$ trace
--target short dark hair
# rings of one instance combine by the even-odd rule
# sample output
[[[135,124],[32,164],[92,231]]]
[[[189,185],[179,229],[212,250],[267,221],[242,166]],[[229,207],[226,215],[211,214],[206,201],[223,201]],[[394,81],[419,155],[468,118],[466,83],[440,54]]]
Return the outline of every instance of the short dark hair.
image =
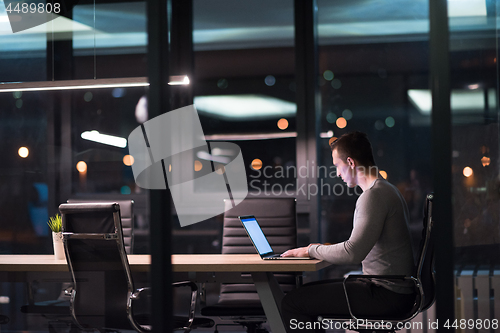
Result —
[[[371,144],[366,134],[358,131],[348,133],[344,134],[330,144],[331,151],[337,150],[339,157],[344,161],[346,161],[349,156],[359,162],[363,166],[376,166],[373,156]]]

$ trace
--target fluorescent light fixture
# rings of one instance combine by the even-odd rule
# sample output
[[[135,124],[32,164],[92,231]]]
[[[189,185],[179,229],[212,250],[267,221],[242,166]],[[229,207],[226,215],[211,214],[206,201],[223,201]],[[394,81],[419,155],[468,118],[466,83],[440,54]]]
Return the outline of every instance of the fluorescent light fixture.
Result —
[[[473,113],[484,112],[485,106],[485,93],[483,89],[476,89],[472,90],[464,89],[451,90],[451,109],[455,114],[460,113],[464,114],[467,113]],[[432,96],[430,90],[420,89],[411,89],[407,92],[411,103],[424,115],[430,115],[432,108]],[[488,90],[489,108],[496,109],[496,96]]]
[[[182,75],[178,76],[170,76],[170,82],[167,84],[172,85],[189,85],[190,81],[187,75]]]
[[[295,103],[272,97],[261,95],[220,95],[216,96],[199,96],[194,98],[194,103],[197,109],[201,113],[231,120],[259,119],[268,118],[294,116],[296,113],[297,107]]]
[[[0,83],[0,93],[5,92],[28,91],[40,91],[63,90],[91,89],[114,88],[120,87],[124,88],[129,87],[146,87],[150,85],[147,77],[133,77],[131,78],[96,79],[80,80],[67,80],[49,81],[27,82],[5,83]],[[184,85],[189,84],[189,78],[184,75],[182,76],[170,76],[169,84],[176,85],[182,84]],[[179,83],[179,78],[182,78],[183,83]]]
[[[430,90],[420,89],[410,89],[407,93],[409,97],[410,101],[422,114],[426,114],[427,115],[431,113],[432,107],[432,98]]]
[[[125,148],[127,145],[127,140],[124,138],[108,135],[99,133],[98,131],[94,130],[90,131],[86,131],[81,134],[82,138],[87,140],[96,142],[121,148]]]
[[[243,134],[221,134],[205,135],[205,139],[208,141],[240,141],[257,140],[280,139],[289,138],[293,138],[297,137],[297,132],[282,132],[280,133],[265,133]]]
[[[483,16],[487,16],[486,0],[448,0],[448,17],[462,17]]]

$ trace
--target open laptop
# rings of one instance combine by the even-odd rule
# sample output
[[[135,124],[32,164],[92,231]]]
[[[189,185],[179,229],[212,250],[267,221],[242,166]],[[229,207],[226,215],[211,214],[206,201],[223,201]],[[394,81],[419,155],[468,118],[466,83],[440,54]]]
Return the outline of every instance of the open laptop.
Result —
[[[274,253],[272,248],[264,234],[256,218],[252,215],[247,215],[245,216],[240,216],[238,217],[242,223],[246,231],[258,253],[262,259],[266,260],[277,259],[282,260],[280,259],[288,260],[292,259],[297,260],[312,259],[308,257],[282,257],[278,254]]]

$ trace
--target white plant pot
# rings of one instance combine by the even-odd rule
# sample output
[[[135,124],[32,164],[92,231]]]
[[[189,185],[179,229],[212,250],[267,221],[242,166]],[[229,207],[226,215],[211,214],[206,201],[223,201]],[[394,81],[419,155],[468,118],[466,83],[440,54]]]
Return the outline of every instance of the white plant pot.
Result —
[[[55,259],[65,259],[64,247],[63,242],[63,237],[62,232],[52,232],[52,234],[54,250]]]

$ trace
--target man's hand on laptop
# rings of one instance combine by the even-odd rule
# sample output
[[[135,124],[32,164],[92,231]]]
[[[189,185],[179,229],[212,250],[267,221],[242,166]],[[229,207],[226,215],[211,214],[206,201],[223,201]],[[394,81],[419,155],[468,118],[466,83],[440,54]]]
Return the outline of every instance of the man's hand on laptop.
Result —
[[[293,249],[288,250],[281,254],[281,257],[309,257],[308,248],[313,245],[317,245],[320,243],[312,243],[305,247],[301,247]]]

